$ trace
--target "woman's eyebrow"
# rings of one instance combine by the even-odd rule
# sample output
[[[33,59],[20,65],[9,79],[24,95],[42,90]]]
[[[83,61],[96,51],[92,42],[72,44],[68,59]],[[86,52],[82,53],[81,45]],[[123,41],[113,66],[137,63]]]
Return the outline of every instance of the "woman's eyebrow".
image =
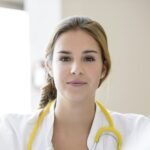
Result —
[[[95,50],[86,50],[82,53],[86,54],[89,53],[97,53],[95,54],[99,53]]]
[[[71,52],[64,50],[62,50],[57,53],[66,54],[71,54]]]
[[[99,53],[95,50],[86,50],[82,52],[84,53],[82,54],[93,53],[97,54]],[[64,54],[72,54],[72,52],[64,50],[62,50],[57,53]]]

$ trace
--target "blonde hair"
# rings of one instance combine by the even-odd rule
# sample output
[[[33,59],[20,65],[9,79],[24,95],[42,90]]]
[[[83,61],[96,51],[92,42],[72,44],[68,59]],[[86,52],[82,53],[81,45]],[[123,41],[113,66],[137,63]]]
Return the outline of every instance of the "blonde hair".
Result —
[[[111,65],[110,55],[108,50],[107,37],[103,28],[99,23],[87,17],[84,17],[76,16],[74,17],[70,17],[63,20],[57,27],[51,39],[45,52],[45,56],[49,63],[52,61],[53,57],[53,53],[55,44],[58,38],[64,33],[71,30],[78,30],[78,29],[82,30],[86,32],[94,38],[98,44],[100,48],[102,57],[103,64],[105,64],[106,68],[106,72],[104,77],[100,80],[99,87],[104,80],[105,80],[108,75],[110,71]],[[42,91],[40,103],[40,107],[43,108],[47,105],[48,102],[56,98],[57,94],[57,91],[53,80],[47,72],[47,83],[42,89]]]

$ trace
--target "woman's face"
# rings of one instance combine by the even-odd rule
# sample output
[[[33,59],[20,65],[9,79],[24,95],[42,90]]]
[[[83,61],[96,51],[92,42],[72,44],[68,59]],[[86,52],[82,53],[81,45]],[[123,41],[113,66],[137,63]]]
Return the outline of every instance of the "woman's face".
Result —
[[[63,99],[69,99],[78,101],[81,100],[89,98],[95,99],[95,94],[96,90],[98,87],[100,80],[102,76],[102,71],[106,68],[103,66],[100,49],[97,43],[94,39],[94,38],[84,31],[80,30],[72,30],[62,34],[57,40],[54,47],[54,50],[52,63],[50,67],[50,73],[54,80],[57,91],[57,97]]]

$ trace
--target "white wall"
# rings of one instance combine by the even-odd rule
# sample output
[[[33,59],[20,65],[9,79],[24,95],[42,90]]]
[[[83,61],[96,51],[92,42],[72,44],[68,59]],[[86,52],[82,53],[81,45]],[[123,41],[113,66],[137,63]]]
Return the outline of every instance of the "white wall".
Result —
[[[30,102],[31,86],[30,82],[31,76],[30,69],[31,71],[30,65],[30,61],[29,40],[29,17],[27,13],[23,11],[3,8],[0,7],[0,115],[4,113],[28,113],[31,111]]]
[[[150,82],[149,78],[150,74],[150,66],[149,68],[150,61],[149,57],[150,41],[149,43],[150,35],[150,1],[148,0],[104,0],[77,0],[73,1],[69,0],[44,0],[46,1],[38,0],[27,0],[26,8],[30,14],[31,28],[31,38],[32,60],[33,61],[43,58],[43,50],[47,44],[52,29],[55,24],[62,18],[73,15],[83,15],[88,16],[100,22],[103,26],[106,31],[108,38],[109,48],[112,59],[112,71],[108,79],[104,84],[102,88],[97,92],[97,98],[102,100],[106,105],[110,109],[121,112],[130,112],[146,114],[150,114],[150,91],[149,93],[150,86]],[[33,91],[32,97],[34,105],[39,99],[39,91]]]
[[[43,60],[44,58],[44,51],[49,41],[50,36],[52,31],[53,30],[55,25],[57,24],[61,17],[61,4],[60,0],[36,0],[25,0],[25,10],[29,13],[30,19],[30,34],[31,54],[31,60],[32,72],[36,71],[37,65],[39,68],[39,62]],[[34,88],[33,83],[31,89],[32,108],[35,109],[37,108],[40,98],[40,89]],[[32,79],[33,82],[33,77]],[[32,75],[33,76],[33,72]]]
[[[102,98],[104,103],[111,109],[121,112],[132,112],[137,113],[150,114],[150,76],[150,58],[149,60],[150,52],[150,17],[150,0],[112,0],[93,0],[95,1],[87,0],[79,0],[73,1],[67,0],[63,0],[62,7],[62,17],[66,17],[72,15],[83,15],[91,17],[95,19],[101,23],[106,31],[108,37],[109,49],[111,54],[112,60],[112,71],[110,76],[107,82],[103,86],[103,88],[99,90],[97,95],[98,99]]]

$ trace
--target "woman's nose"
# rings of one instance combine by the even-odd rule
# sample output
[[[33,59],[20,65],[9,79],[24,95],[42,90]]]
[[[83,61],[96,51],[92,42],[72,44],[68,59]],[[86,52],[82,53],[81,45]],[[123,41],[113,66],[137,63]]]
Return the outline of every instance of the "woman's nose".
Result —
[[[72,66],[71,67],[71,74],[76,75],[81,75],[85,72],[84,71],[82,63],[77,62],[73,62]]]

